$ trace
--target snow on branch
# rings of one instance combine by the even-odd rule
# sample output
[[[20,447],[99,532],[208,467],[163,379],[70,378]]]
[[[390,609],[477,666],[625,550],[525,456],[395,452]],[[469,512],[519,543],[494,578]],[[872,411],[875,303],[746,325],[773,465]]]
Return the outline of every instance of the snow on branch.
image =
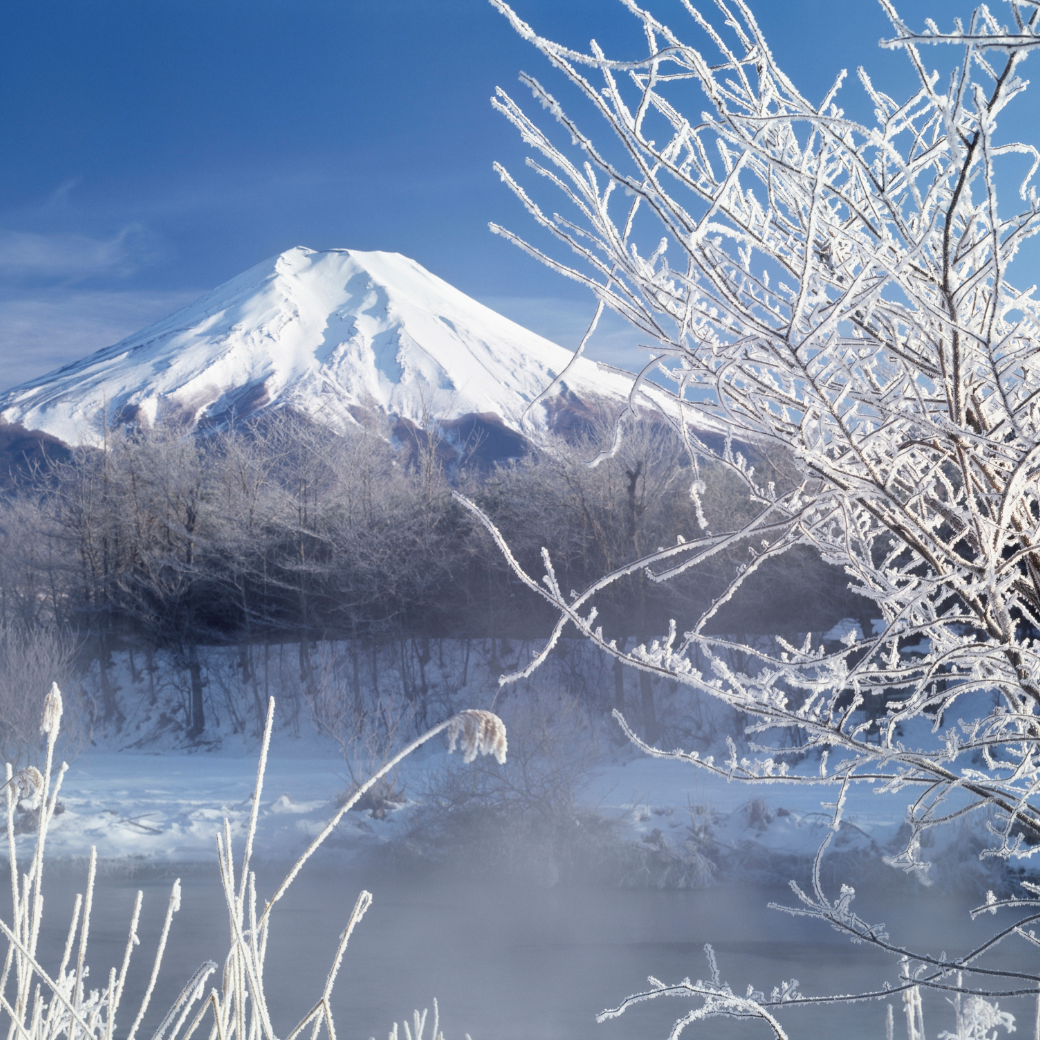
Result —
[[[558,95],[527,74],[521,79],[552,118],[534,117],[501,89],[494,103],[537,154],[538,184],[526,187],[500,166],[503,179],[536,222],[563,247],[557,256],[498,226],[494,230],[591,292],[648,338],[657,377],[671,382],[672,425],[681,432],[695,472],[707,460],[739,477],[759,512],[726,530],[679,532],[676,542],[619,567],[581,591],[564,596],[546,552],[543,577],[523,570],[488,517],[464,501],[494,536],[521,583],[554,606],[559,619],[544,649],[508,683],[537,669],[569,625],[621,662],[725,701],[750,719],[751,755],[722,763],[691,752],[651,749],[620,719],[631,739],[651,753],[739,779],[773,783],[872,784],[884,791],[912,790],[906,845],[889,863],[926,879],[925,832],[974,816],[986,821],[992,841],[982,855],[1023,860],[1040,849],[1040,350],[1040,305],[1013,281],[1012,265],[1023,244],[1040,230],[1037,147],[999,136],[1001,114],[1027,87],[1019,67],[1040,41],[1040,3],[1007,0],[1005,21],[981,5],[966,23],[912,29],[882,0],[895,34],[882,45],[903,51],[916,77],[916,87],[900,101],[859,69],[874,121],[858,122],[839,106],[844,72],[819,103],[805,98],[780,68],[744,0],[717,0],[718,24],[682,0],[695,44],[631,0],[621,0],[645,40],[645,55],[609,56],[594,42],[580,52],[541,37],[501,0],[491,0],[600,121],[581,126]],[[846,573],[851,591],[872,605],[871,617],[841,640],[772,641],[772,647],[710,633],[722,607],[751,594],[767,561],[797,548],[811,550]],[[662,581],[742,557],[705,612],[625,651],[596,624],[598,593],[632,574]],[[946,987],[984,1003],[957,1005],[963,1029],[1009,1027],[974,959],[933,963],[906,951],[902,987],[911,1035],[921,1034],[919,989]],[[716,981],[654,987],[639,1000],[684,990],[704,1002],[674,1029],[717,1013],[770,1019],[772,1002],[734,995]],[[884,946],[882,933],[851,914],[852,890],[829,902],[819,886],[793,911],[821,918],[858,939]],[[923,63],[922,44],[961,48],[946,80]],[[787,459],[793,476],[782,485],[757,474],[763,457]],[[1038,984],[1029,972],[1003,976],[1015,991]],[[787,736],[798,730],[797,767]],[[954,971],[983,981],[955,984]],[[556,191],[562,214],[544,202]]]
[[[563,596],[546,556],[544,580],[524,572],[497,536],[517,576],[558,610],[560,620],[546,648],[518,677],[536,668],[569,624],[626,663],[712,694],[749,715],[761,752],[735,771],[750,778],[788,774],[783,746],[770,747],[767,734],[795,727],[803,732],[802,751],[830,754],[830,781],[868,777],[893,789],[919,785],[927,791],[911,808],[905,867],[917,870],[921,833],[967,811],[996,810],[994,854],[1027,857],[1040,832],[1040,519],[1040,309],[1008,277],[1021,244],[1040,229],[1035,147],[997,139],[997,116],[1026,86],[1016,70],[1040,32],[1038,6],[1013,0],[1009,27],[981,7],[966,26],[913,33],[886,4],[900,46],[917,72],[920,87],[900,103],[860,73],[876,122],[856,123],[838,105],[843,75],[819,104],[808,101],[779,67],[746,4],[725,5],[721,27],[685,4],[702,44],[693,45],[638,5],[624,3],[646,38],[646,57],[616,61],[595,44],[581,53],[539,36],[501,0],[492,2],[599,114],[600,128],[581,127],[541,82],[522,77],[554,120],[545,128],[501,89],[494,103],[547,165],[534,164],[548,189],[560,191],[569,213],[553,214],[503,168],[499,172],[527,209],[579,262],[570,264],[496,229],[594,294],[648,336],[674,387],[672,416],[695,463],[709,459],[739,475],[761,511],[731,531],[701,532],[623,566],[574,596]],[[765,562],[801,545],[846,571],[853,591],[873,604],[878,621],[835,647],[811,636],[798,647],[777,639],[772,651],[707,634],[707,622],[751,588]],[[639,572],[661,582],[742,550],[748,558],[701,617],[624,653],[596,627],[596,596],[612,583]],[[944,92],[915,49],[921,41],[960,44],[964,53]],[[1026,206],[1014,215],[997,204],[1003,157],[1019,154],[1032,164],[1016,191]],[[748,460],[770,452],[789,458],[800,476],[780,490],[758,477]],[[928,720],[930,739],[908,746],[903,735],[914,718]],[[688,113],[691,81],[703,95],[702,112]],[[722,446],[698,431],[727,429]],[[619,193],[635,202],[615,213]]]

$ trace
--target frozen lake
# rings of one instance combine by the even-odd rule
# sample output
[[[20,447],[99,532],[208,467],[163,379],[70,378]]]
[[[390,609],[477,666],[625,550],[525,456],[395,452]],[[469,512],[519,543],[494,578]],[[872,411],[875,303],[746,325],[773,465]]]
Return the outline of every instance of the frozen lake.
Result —
[[[339,873],[326,867],[302,875],[275,915],[266,972],[275,1029],[283,1036],[312,1005],[321,988],[338,938],[361,887],[374,892],[374,904],[351,941],[335,992],[337,1030],[342,1040],[382,1039],[395,1021],[438,998],[446,1040],[564,1040],[665,1040],[673,1023],[690,1005],[669,999],[632,1009],[620,1018],[597,1026],[594,1014],[644,987],[650,974],[668,982],[708,976],[703,943],[714,944],[723,977],[741,995],[749,983],[767,991],[783,980],[797,977],[806,995],[877,987],[897,974],[894,960],[849,942],[830,929],[766,909],[769,900],[789,902],[791,892],[721,884],[704,890],[666,891],[555,888],[543,890],[503,883],[464,884],[432,873],[403,879],[357,868]],[[96,986],[121,959],[135,891],[145,892],[141,938],[123,1007],[122,1034],[128,1029],[147,978],[174,871],[165,869],[129,879],[111,873],[98,879],[88,958]],[[183,910],[176,916],[159,989],[141,1037],[150,1036],[163,1012],[195,968],[208,957],[221,962],[227,947],[227,919],[214,868],[191,867],[183,875]],[[932,890],[907,890],[886,898],[868,893],[856,901],[865,919],[886,921],[894,941],[921,935],[920,945],[955,956],[999,922],[967,924],[964,899],[955,902]],[[876,1003],[790,1012],[781,1016],[791,1038],[884,1038],[885,1005]],[[53,968],[58,960],[73,899],[85,881],[64,868],[47,879],[43,962]],[[716,1021],[689,1028],[688,1037],[766,1036],[765,1025]],[[941,997],[926,997],[925,1022],[929,1036],[954,1026]],[[280,877],[262,870],[259,892],[269,894]],[[1026,1027],[1033,1009],[1004,1003]],[[905,1035],[901,1001],[896,999],[896,1037]],[[1008,946],[1009,960],[1024,951]]]

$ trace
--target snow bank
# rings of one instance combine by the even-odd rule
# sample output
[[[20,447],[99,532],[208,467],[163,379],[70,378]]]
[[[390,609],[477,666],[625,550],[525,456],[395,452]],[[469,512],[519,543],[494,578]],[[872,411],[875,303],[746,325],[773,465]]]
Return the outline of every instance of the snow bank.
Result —
[[[424,648],[391,646],[366,658],[361,691],[352,690],[356,671],[349,641],[306,646],[314,690],[301,680],[299,646],[211,648],[201,652],[208,724],[203,742],[191,745],[183,737],[190,680],[173,655],[115,654],[109,674],[126,719],[121,726],[95,732],[93,741],[71,765],[60,796],[65,811],[53,822],[48,855],[68,859],[84,858],[95,845],[102,860],[138,865],[212,862],[216,835],[226,817],[236,838],[248,823],[262,720],[256,707],[269,692],[279,700],[279,713],[260,810],[257,853],[262,859],[286,860],[298,854],[337,809],[338,799],[370,764],[350,773],[340,744],[315,724],[313,709],[323,696],[355,697],[394,710],[420,689],[430,723],[465,707],[487,707],[495,697],[506,722],[570,700],[580,715],[565,724],[597,743],[590,767],[572,771],[570,803],[596,818],[625,856],[617,878],[632,884],[690,885],[726,878],[772,883],[803,874],[831,824],[833,790],[782,782],[753,786],[729,781],[688,764],[653,760],[620,741],[605,719],[615,693],[611,664],[582,641],[567,645],[526,683],[499,694],[496,675],[530,655],[531,646],[445,639]],[[442,741],[407,760],[397,781],[401,802],[349,813],[326,854],[343,858],[406,845],[452,762]],[[894,849],[913,792],[880,793],[871,782],[852,786],[830,856],[835,863],[863,862],[884,873],[883,856]],[[674,724],[666,738],[724,758],[726,738],[740,737],[738,720],[715,702],[663,687],[657,690],[659,712]],[[992,884],[992,869],[977,862],[982,819],[945,831],[943,846],[925,850],[940,879],[959,872]],[[83,681],[88,701],[99,683],[96,667]],[[806,760],[795,770],[804,775],[818,771],[818,762]],[[598,727],[585,724],[590,712],[602,719]]]

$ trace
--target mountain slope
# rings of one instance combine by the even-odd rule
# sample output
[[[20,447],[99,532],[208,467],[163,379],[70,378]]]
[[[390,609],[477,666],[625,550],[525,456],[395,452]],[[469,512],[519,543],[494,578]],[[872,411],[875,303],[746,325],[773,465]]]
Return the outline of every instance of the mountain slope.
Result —
[[[519,433],[524,411],[571,359],[569,352],[490,310],[400,254],[335,250],[316,252],[299,246],[254,267],[167,318],[85,359],[0,394],[0,420],[53,435],[69,444],[99,443],[105,423],[177,414],[193,422],[215,422],[285,405],[342,427],[351,424],[360,410],[378,410],[412,424],[484,415]],[[631,389],[630,377],[581,359],[554,392],[555,402],[529,412],[527,428],[546,428],[563,401],[621,403]]]

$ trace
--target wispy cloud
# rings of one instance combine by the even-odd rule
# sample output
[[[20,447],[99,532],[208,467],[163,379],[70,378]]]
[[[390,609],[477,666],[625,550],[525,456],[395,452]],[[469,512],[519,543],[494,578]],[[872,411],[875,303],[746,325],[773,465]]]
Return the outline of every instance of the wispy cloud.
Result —
[[[142,267],[156,261],[164,251],[156,236],[141,224],[134,223],[126,226],[111,238],[96,238],[74,233],[43,233],[0,229],[0,276],[7,280],[24,282],[55,281],[75,282],[94,277],[126,277]]]
[[[164,292],[131,291],[117,292],[61,292],[40,293],[16,298],[0,298],[0,389],[5,389],[46,373],[114,343],[174,311],[199,295],[196,291]]]
[[[73,190],[83,181],[80,176],[65,178],[49,195],[41,208],[41,212],[51,212],[68,208]]]

